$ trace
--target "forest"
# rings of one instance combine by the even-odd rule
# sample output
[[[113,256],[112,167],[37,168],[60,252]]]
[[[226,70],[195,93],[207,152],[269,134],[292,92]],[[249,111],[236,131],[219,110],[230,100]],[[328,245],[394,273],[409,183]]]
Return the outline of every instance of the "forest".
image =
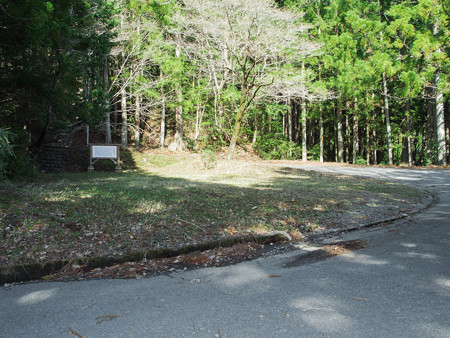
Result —
[[[449,154],[450,117],[448,111],[450,87],[449,0],[165,0],[3,0],[0,6],[0,177],[11,177],[26,173],[48,136],[80,120],[101,135],[105,143],[119,143],[125,148],[167,148],[173,151],[226,151],[229,160],[233,158],[238,147],[252,151],[263,159],[290,159],[365,164],[447,165]]]

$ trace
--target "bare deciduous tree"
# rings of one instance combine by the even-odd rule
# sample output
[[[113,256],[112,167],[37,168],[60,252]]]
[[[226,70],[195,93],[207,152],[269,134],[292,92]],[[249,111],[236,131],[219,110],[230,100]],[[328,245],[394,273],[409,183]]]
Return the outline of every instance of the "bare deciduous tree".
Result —
[[[283,74],[280,70],[288,64],[292,65],[292,70],[298,69],[301,73],[299,60],[312,53],[320,48],[318,44],[308,41],[305,36],[308,27],[300,22],[301,14],[278,9],[272,0],[213,0],[209,1],[193,0],[186,0],[184,9],[180,12],[177,21],[179,25],[174,33],[180,35],[187,53],[191,53],[206,66],[214,82],[215,94],[223,88],[224,81],[228,81],[239,89],[240,97],[237,107],[233,134],[231,140],[228,154],[228,158],[232,160],[242,121],[250,106],[258,95],[274,95],[286,96],[283,90],[294,91],[303,95],[308,92],[304,87],[304,82],[292,83],[292,86],[285,86]]]

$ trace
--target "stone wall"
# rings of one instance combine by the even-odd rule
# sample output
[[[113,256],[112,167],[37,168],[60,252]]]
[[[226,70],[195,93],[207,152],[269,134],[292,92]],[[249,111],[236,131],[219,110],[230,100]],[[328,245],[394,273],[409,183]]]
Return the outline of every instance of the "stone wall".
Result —
[[[72,125],[65,131],[55,136],[51,136],[51,141],[44,144],[38,154],[38,166],[41,171],[49,173],[55,173],[81,171],[85,171],[87,169],[89,162],[89,150],[86,144],[82,142],[73,142],[77,138],[82,138],[86,139],[86,127],[79,123],[78,124]]]

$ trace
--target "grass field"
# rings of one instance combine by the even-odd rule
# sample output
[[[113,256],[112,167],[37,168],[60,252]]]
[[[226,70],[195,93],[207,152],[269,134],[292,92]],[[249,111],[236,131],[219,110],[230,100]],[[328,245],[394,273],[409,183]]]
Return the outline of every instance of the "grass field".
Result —
[[[53,175],[43,175],[31,182],[0,182],[0,267],[24,264],[89,257],[111,256],[161,247],[170,247],[226,237],[252,233],[264,233],[276,230],[286,231],[297,241],[307,233],[335,227],[344,227],[350,223],[365,222],[407,211],[425,197],[422,192],[395,183],[383,183],[373,180],[315,173],[248,162],[232,161],[219,161],[216,168],[208,170],[203,166],[200,157],[195,155],[174,155],[136,152],[132,154],[133,169],[121,173],[102,172]]]

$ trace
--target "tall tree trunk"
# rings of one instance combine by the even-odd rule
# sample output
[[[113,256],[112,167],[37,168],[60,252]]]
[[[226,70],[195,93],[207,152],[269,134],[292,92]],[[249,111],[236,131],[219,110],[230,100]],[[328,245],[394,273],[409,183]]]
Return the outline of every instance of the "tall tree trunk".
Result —
[[[247,106],[247,89],[248,88],[244,87],[242,89],[239,107],[237,112],[236,117],[235,125],[228,152],[228,157],[227,155],[228,160],[233,160],[236,145],[240,130],[241,123]]]
[[[294,112],[293,119],[293,129],[294,127],[293,134],[293,142],[300,143],[302,136],[301,138],[302,128],[302,123],[301,119],[302,113],[302,105],[295,101],[294,106],[295,108],[293,114]]]
[[[135,128],[134,132],[135,148],[137,150],[139,150],[140,144],[141,139],[140,141],[141,130],[140,126],[141,120],[141,104],[142,98],[141,94],[137,94],[136,96],[135,103]],[[139,17],[136,21],[137,25],[136,29],[137,35],[140,39],[140,32],[141,24],[140,19]],[[140,77],[142,77],[143,73],[143,69],[140,69],[136,71],[136,73]],[[138,82],[135,78],[135,80],[138,85]]]
[[[302,99],[301,110],[301,116],[302,142],[302,161],[305,162],[307,161],[307,126],[306,113],[307,115],[306,108],[306,103],[304,98]]]
[[[350,148],[349,150],[350,145],[351,131],[349,119],[350,107],[350,103],[348,100],[346,104],[345,123],[345,136],[344,140],[345,154],[345,162],[350,163]]]
[[[41,132],[37,140],[32,148],[32,151],[35,152],[39,150],[42,145],[47,134],[49,130],[52,119],[52,106],[50,105],[47,110],[46,117],[46,121],[44,127]]]
[[[356,164],[358,155],[359,155],[359,119],[357,114],[355,113],[353,116],[353,145],[352,160],[353,164]]]
[[[198,89],[197,100],[196,112],[196,116],[195,135],[194,139],[196,142],[200,133],[203,117],[205,109],[206,108],[202,108],[200,103],[201,101],[201,94],[200,81],[200,77],[198,77],[197,85]]]
[[[324,161],[324,129],[323,122],[324,124],[323,117],[323,113],[322,106],[320,103],[319,110],[319,129],[320,137],[319,135],[320,148],[320,152],[319,159],[322,164]]]
[[[141,130],[140,126],[141,118],[141,102],[142,98],[140,93],[136,96],[135,111],[135,149],[139,151],[140,143],[140,138]]]
[[[408,165],[409,167],[413,166],[413,162],[412,143],[412,126],[411,113],[410,104],[410,100],[409,98],[406,102],[406,108],[407,128],[407,143],[408,161]]]
[[[447,163],[446,139],[445,130],[444,102],[442,90],[438,87],[440,86],[441,72],[438,66],[433,80],[435,89],[435,104],[434,115],[436,142],[436,163],[439,164],[446,165]],[[437,17],[433,29],[433,35],[436,36],[439,34],[440,30],[439,22],[438,22]],[[436,52],[441,53],[441,49],[439,46]]]
[[[435,115],[434,113],[435,121],[436,138],[437,152],[437,164],[447,165],[446,137],[445,132],[444,100],[442,91],[439,89],[440,75],[439,70],[435,75],[435,79],[434,80],[436,88],[436,92]]]
[[[87,71],[88,69],[87,80],[87,89],[86,98],[87,102],[91,102],[92,96],[92,76],[91,61],[91,57],[92,51],[90,50],[88,50],[88,66],[89,64]]]
[[[165,129],[166,121],[165,104],[165,100],[163,96],[162,98],[161,117],[160,139],[160,148],[164,148],[165,138]]]
[[[257,113],[255,113],[254,120],[254,129],[252,141],[252,149],[255,145],[257,140],[258,130],[258,124]]]
[[[374,125],[373,132],[372,131],[374,145],[373,156],[373,162],[375,165],[378,164],[377,149],[378,143],[377,136],[376,125]]]
[[[371,126],[369,116],[367,116],[366,119],[366,164],[369,165],[370,165],[370,157],[371,138],[370,140],[371,132]],[[367,92],[366,100],[366,104],[368,107],[370,103],[368,94],[369,95]],[[373,92],[372,94],[372,103],[375,96]],[[373,109],[373,115],[375,119],[375,109]]]
[[[183,115],[182,117],[183,111],[182,102],[183,98],[181,84],[179,79],[175,89],[176,97],[177,101],[177,105],[175,109],[176,127],[174,141],[169,148],[174,151],[181,151],[184,149],[183,136]],[[175,52],[177,58],[181,57],[181,50],[177,46]]]
[[[199,135],[201,130],[202,120],[203,119],[204,109],[200,107],[200,103],[197,103],[196,112],[196,118],[195,131],[194,140],[197,141]]]
[[[124,84],[121,90],[121,106],[122,118],[121,139],[121,144],[122,148],[126,148],[128,145],[128,122],[127,117],[128,119],[127,108],[127,95],[125,86]]]
[[[288,138],[289,142],[292,142],[293,140],[293,124],[294,120],[293,116],[295,109],[296,109],[294,99],[290,100],[290,106],[291,108],[288,113],[288,117],[287,124],[288,124],[287,128],[288,134]]]
[[[121,94],[121,100],[120,105],[122,121],[121,128],[121,144],[122,148],[126,148],[128,145],[128,125],[127,102],[126,91],[126,87],[125,83],[126,81],[125,79],[123,85],[122,83]],[[123,11],[120,15],[120,27],[123,27],[125,18],[124,17],[124,13]],[[122,50],[121,55],[121,59],[122,59],[124,63],[126,59],[124,50]],[[117,114],[116,117],[117,119]]]
[[[342,102],[340,98],[338,98],[337,101],[336,113],[337,117],[337,122],[336,120],[337,126],[337,160],[340,164],[344,162],[344,140],[343,135],[342,114]]]
[[[178,103],[176,107],[176,131],[174,141],[174,146],[172,149],[176,151],[182,151],[184,147],[183,140],[183,119],[182,115],[183,113],[183,109],[181,104],[182,100],[182,95],[181,84],[177,84],[176,91],[176,95]]]
[[[105,95],[105,105],[106,109],[105,114],[105,143],[107,144],[111,144],[112,142],[111,131],[110,108],[111,106],[108,95]],[[109,76],[108,59],[108,55],[105,55],[104,58],[103,76],[103,80],[104,90],[106,94],[109,90]]]
[[[435,116],[435,100],[432,99],[433,95],[433,89],[430,85],[425,88],[425,94],[426,110],[427,114],[426,125],[427,126],[426,131],[426,157],[425,164],[435,158],[433,153],[435,137],[435,127],[434,129],[435,123],[434,124]]]
[[[388,97],[387,81],[386,77],[386,73],[384,71],[383,76],[383,86],[384,106],[384,110],[386,121],[387,143],[388,149],[388,153],[389,165],[393,165],[393,154],[392,135],[391,128],[390,115]]]
[[[355,98],[354,106],[353,119],[353,146],[352,163],[356,165],[357,159],[358,154],[359,156],[359,118],[357,112],[357,98]]]
[[[370,165],[370,125],[368,117],[366,120],[366,164],[369,165]]]
[[[301,103],[301,121],[302,143],[302,161],[305,162],[307,161],[307,131],[306,100],[306,94],[304,91]],[[305,69],[305,64],[303,60],[302,63],[302,73],[304,77]]]
[[[166,115],[165,108],[165,99],[163,86],[161,86],[161,118],[160,137],[160,149],[164,148],[165,138]],[[162,70],[160,70],[160,80],[162,83],[163,73],[162,75]]]

